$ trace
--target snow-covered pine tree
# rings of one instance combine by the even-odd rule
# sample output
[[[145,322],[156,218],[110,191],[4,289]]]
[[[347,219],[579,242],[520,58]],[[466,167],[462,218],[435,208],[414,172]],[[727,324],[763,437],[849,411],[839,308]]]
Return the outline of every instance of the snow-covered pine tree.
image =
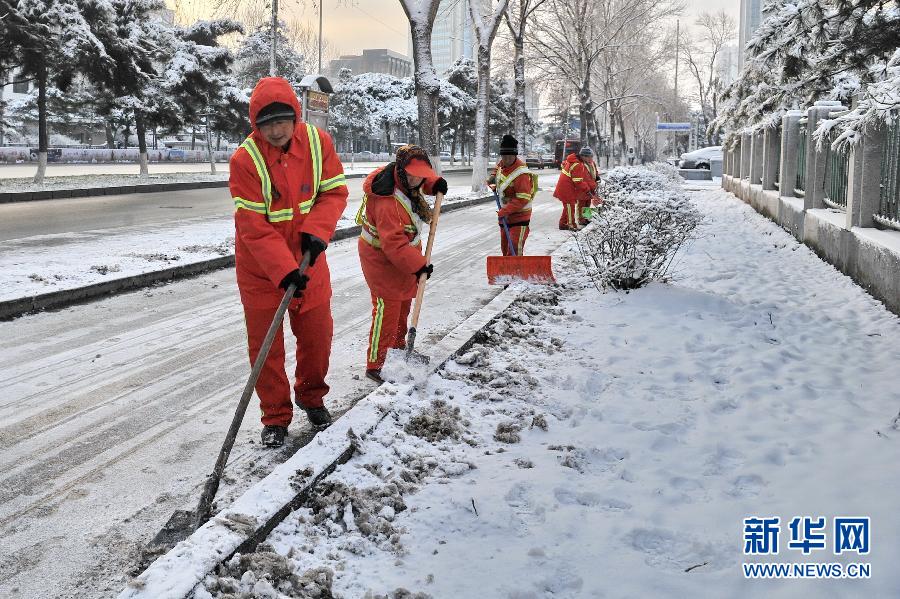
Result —
[[[247,105],[244,93],[229,70],[234,59],[231,52],[227,47],[220,46],[218,41],[221,36],[243,32],[242,24],[230,19],[220,19],[211,21],[199,21],[189,27],[176,29],[174,39],[174,50],[166,63],[161,77],[160,90],[165,97],[176,105],[179,110],[169,113],[176,117],[179,125],[205,123],[206,133],[206,144],[211,173],[215,174],[215,164],[212,153],[212,122],[225,112],[236,112],[236,108]]]
[[[712,124],[713,129],[733,132],[776,125],[785,110],[804,107],[816,100],[833,99],[846,101],[855,94],[859,102],[853,112],[835,121],[825,118],[816,134],[822,139],[836,125],[842,129],[834,143],[852,141],[865,124],[893,118],[900,105],[900,89],[897,78],[897,50],[900,46],[900,14],[895,3],[878,0],[773,0],[764,6],[763,22],[746,47],[747,59],[738,79],[724,94],[722,115]]]
[[[239,84],[245,89],[252,90],[260,79],[269,76],[272,31],[270,23],[263,23],[244,38],[235,53],[235,64],[234,71]],[[286,35],[285,22],[279,21],[277,35],[276,75],[288,80],[294,88],[298,89],[300,81],[309,70],[305,57],[294,48]]]
[[[451,149],[451,155],[455,157],[458,146],[463,155],[470,157],[469,146],[473,136],[473,127],[475,112],[477,88],[478,83],[476,65],[471,59],[459,58],[446,72],[445,79],[441,79],[441,87],[439,111],[439,119],[441,132],[450,135]]]
[[[42,183],[45,175],[49,142],[47,93],[50,86],[55,85],[63,91],[67,89],[80,65],[91,63],[102,64],[109,62],[109,57],[103,44],[94,34],[88,22],[104,23],[109,19],[109,9],[104,0],[20,0],[7,16],[14,25],[5,30],[22,77],[30,77],[36,82],[37,91],[38,127],[38,167],[34,179],[34,183]]]
[[[107,5],[112,12],[112,21],[92,22],[93,31],[106,48],[111,60],[83,65],[87,77],[108,93],[109,111],[116,109],[126,111],[132,115],[138,142],[140,176],[148,175],[148,162],[146,136],[148,115],[159,112],[158,103],[166,101],[160,90],[158,72],[163,61],[170,54],[174,44],[172,28],[162,20],[161,13],[165,6],[162,0],[109,0]]]

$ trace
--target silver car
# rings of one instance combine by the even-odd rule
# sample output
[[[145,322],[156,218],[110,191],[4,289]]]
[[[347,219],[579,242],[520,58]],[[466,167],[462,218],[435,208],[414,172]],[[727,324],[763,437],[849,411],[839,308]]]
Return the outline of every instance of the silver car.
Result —
[[[689,152],[681,155],[678,167],[684,169],[710,169],[710,164],[713,160],[721,162],[723,158],[722,146],[710,146]]]

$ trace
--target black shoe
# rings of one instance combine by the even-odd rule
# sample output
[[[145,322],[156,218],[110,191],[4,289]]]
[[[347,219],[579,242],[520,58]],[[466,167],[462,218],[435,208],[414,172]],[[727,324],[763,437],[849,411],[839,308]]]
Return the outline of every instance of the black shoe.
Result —
[[[381,384],[385,382],[381,375],[381,369],[367,369],[365,375],[365,376],[376,383]]]
[[[265,425],[261,434],[261,442],[264,447],[280,447],[284,445],[284,441],[287,434],[287,427],[272,425]]]
[[[312,426],[318,430],[324,429],[331,425],[332,419],[330,412],[324,407],[307,408],[303,408]]]

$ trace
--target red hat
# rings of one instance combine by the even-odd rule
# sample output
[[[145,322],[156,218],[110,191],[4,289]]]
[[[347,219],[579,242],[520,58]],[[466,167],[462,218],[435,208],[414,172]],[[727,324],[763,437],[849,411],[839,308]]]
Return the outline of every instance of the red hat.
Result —
[[[437,175],[430,165],[428,161],[421,158],[414,158],[404,167],[404,171],[409,175],[420,177],[426,179],[436,178]]]

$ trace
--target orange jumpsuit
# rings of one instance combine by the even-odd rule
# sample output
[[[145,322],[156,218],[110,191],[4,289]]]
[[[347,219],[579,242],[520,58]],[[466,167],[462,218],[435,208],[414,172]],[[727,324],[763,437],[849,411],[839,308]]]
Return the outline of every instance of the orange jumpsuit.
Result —
[[[250,116],[253,132],[231,158],[229,186],[235,205],[235,257],[237,282],[246,320],[250,362],[254,362],[284,293],[278,284],[300,263],[300,239],[304,232],[329,241],[346,206],[348,193],[341,163],[328,133],[298,120],[301,110],[295,93],[287,81],[280,78],[263,78],[256,86],[250,98]],[[327,259],[324,252],[307,271],[309,281],[303,296],[292,300],[288,313],[291,327],[297,338],[294,389],[297,403],[304,407],[320,407],[329,388],[325,381],[329,363],[333,326],[330,306],[331,286]],[[255,388],[260,400],[263,425],[287,426],[292,418],[291,388],[285,370],[285,350],[282,329],[279,330]],[[256,128],[256,115],[273,101],[291,105],[298,117],[288,150],[270,145]]]
[[[416,294],[418,281],[415,273],[426,264],[422,251],[422,231],[424,223],[415,212],[409,197],[401,189],[392,164],[372,171],[363,184],[364,200],[357,217],[362,229],[358,247],[362,271],[370,290],[373,307],[367,354],[367,370],[380,370],[385,362],[387,351],[392,348],[404,349],[407,330],[407,322],[412,300]],[[424,180],[420,190],[430,196],[437,178]]]
[[[590,201],[596,182],[587,165],[576,154],[572,153],[567,157],[561,168],[561,172],[553,195],[563,203],[563,210],[559,222],[559,229],[577,229],[579,204],[588,205]]]
[[[533,199],[533,185],[531,175],[523,161],[517,158],[510,166],[503,166],[502,162],[498,163],[495,170],[494,178],[501,201],[502,208],[498,213],[498,217],[506,217],[511,240],[515,250],[515,255],[523,255],[525,242],[529,233]],[[510,255],[510,245],[505,232],[501,223],[500,228],[500,238],[502,255],[506,256]]]

